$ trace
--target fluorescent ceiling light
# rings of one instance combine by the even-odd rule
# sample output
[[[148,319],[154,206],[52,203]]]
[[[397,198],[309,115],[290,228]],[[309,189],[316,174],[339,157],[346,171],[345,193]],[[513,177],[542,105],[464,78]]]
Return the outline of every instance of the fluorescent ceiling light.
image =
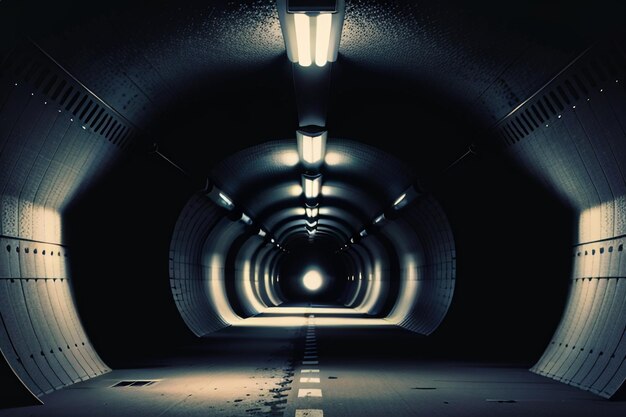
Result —
[[[385,220],[385,216],[384,213],[374,219],[373,223],[376,224],[377,224]]]
[[[313,176],[304,174],[302,176],[303,187],[305,196],[308,199],[314,199],[318,197],[320,192],[321,186],[321,180],[322,176],[320,175]]]
[[[304,67],[311,67],[314,63],[316,67],[324,67],[327,63],[336,61],[337,57],[345,11],[345,0],[305,2],[296,2],[288,0],[277,0],[279,19],[289,60]]]
[[[307,217],[312,218],[313,218],[317,217],[319,210],[318,208],[305,208]]]
[[[320,67],[324,66],[328,61],[328,53],[330,41],[332,19],[332,15],[327,13],[317,15],[316,22],[315,64]]]
[[[367,231],[365,230],[367,229],[364,229],[358,234],[362,237],[364,237],[368,235]]]
[[[312,228],[317,226],[318,223],[317,220],[315,220],[311,222],[309,222],[308,220],[306,221],[305,222],[307,226]]]
[[[267,232],[262,229],[259,229],[258,235],[262,237],[265,237],[267,234]]]
[[[302,66],[306,67],[310,66],[312,62],[311,49],[311,18],[307,15],[303,13],[294,14],[294,19],[296,35],[296,39],[298,56],[298,63]]]
[[[311,15],[303,13],[297,13],[293,14],[295,27],[297,48],[297,61],[299,65],[306,67],[310,66],[314,60],[317,67],[323,67],[328,62],[328,58],[331,39],[331,32],[333,15],[329,13],[320,13],[316,15]]]
[[[307,217],[312,218],[316,218],[319,214],[319,207],[318,205],[314,205],[312,206],[306,205],[305,212]]]
[[[326,131],[308,132],[299,130],[297,133],[297,143],[300,160],[305,164],[312,165],[318,165],[324,162],[327,133]]]

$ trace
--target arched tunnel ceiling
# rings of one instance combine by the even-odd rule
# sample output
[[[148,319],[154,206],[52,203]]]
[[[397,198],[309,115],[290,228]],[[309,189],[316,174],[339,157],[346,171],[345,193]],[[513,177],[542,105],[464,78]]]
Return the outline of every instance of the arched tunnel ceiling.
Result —
[[[318,199],[320,214],[317,218],[320,235],[327,233],[335,236],[334,246],[340,246],[355,235],[392,204],[414,181],[414,171],[402,162],[376,148],[346,139],[328,138],[325,162],[320,169],[322,176],[321,194]],[[295,233],[306,237],[304,208],[306,203],[299,180],[303,169],[299,161],[295,137],[290,140],[268,142],[239,152],[223,160],[212,171],[210,176],[217,186],[233,200],[238,208],[279,239],[279,244],[291,240]],[[277,211],[281,213],[280,217],[275,216]]]
[[[146,3],[113,1],[86,5],[65,1],[49,3],[30,1],[2,3],[18,10],[4,29],[11,35],[22,34],[32,40],[101,98],[143,130],[148,142],[156,142],[188,171],[200,177],[225,156],[255,144],[292,135],[297,125],[291,77],[274,0],[233,2],[203,1]],[[525,1],[507,5],[490,0],[469,3],[455,0],[436,2],[381,1],[348,1],[338,60],[333,69],[328,124],[332,135],[377,144],[383,132],[387,150],[398,157],[409,155],[420,160],[420,175],[435,175],[466,150],[471,142],[481,139],[467,134],[458,114],[481,116],[472,121],[491,124],[525,99],[601,35],[620,27],[625,8],[621,1],[596,1],[593,8],[574,2]],[[531,60],[543,63],[530,71],[521,63]],[[220,124],[234,115],[240,122],[236,126]],[[207,135],[198,138],[199,126]]]

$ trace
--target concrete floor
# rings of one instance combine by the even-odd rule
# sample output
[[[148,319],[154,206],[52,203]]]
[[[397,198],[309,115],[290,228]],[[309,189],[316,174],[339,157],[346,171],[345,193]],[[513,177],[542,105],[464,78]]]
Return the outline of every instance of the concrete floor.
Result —
[[[45,405],[0,410],[0,416],[118,416],[122,417],[163,416],[294,416],[298,417],[367,416],[585,416],[622,417],[626,415],[626,402],[607,400],[528,372],[524,365],[443,360],[423,351],[424,338],[378,320],[362,320],[355,312],[303,308],[287,310],[276,310],[215,333],[167,358],[145,360],[132,368],[118,370],[42,397]],[[149,385],[114,387],[119,381],[155,381]]]

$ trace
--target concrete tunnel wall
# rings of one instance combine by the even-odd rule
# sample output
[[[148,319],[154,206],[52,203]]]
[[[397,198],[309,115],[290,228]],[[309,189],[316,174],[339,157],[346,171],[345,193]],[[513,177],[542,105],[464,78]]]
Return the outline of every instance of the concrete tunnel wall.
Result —
[[[497,128],[507,155],[544,184],[574,209],[578,216],[574,246],[571,250],[573,266],[568,302],[559,326],[544,354],[532,368],[534,372],[609,398],[618,390],[626,378],[626,278],[626,258],[623,249],[626,238],[626,63],[624,44],[603,44],[591,49],[500,123]]]
[[[0,75],[0,203],[1,209],[0,302],[0,349],[4,358],[23,386],[36,396],[106,373],[110,370],[94,350],[83,328],[74,303],[68,260],[71,253],[63,239],[64,210],[75,197],[107,171],[111,164],[132,144],[134,129],[121,117],[98,100],[31,44],[15,50],[1,60]]]

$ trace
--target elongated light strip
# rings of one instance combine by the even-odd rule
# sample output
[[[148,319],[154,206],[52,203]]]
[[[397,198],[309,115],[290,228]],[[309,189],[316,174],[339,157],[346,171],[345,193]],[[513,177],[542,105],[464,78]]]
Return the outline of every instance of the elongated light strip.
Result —
[[[321,175],[313,177],[314,176],[302,175],[304,194],[307,199],[314,199],[318,197],[320,192],[321,184]]]
[[[328,61],[328,54],[331,31],[332,15],[327,13],[322,13],[317,16],[316,21],[316,41],[315,64],[320,67],[323,67]]]
[[[233,207],[234,205],[234,204],[230,198],[223,193],[221,192],[219,192],[219,197],[227,207]]]
[[[398,197],[394,202],[393,205],[396,206],[397,206],[405,200],[407,195],[408,194],[404,193]]]
[[[324,157],[325,139],[325,134],[321,134],[316,136],[311,136],[298,132],[298,135],[301,135],[302,139],[301,138],[302,144],[301,157],[304,162],[311,164],[316,164],[322,161]]]
[[[298,63],[302,66],[306,67],[310,66],[312,62],[311,55],[311,20],[309,16],[303,13],[295,13],[294,17],[296,36],[298,55]]]

